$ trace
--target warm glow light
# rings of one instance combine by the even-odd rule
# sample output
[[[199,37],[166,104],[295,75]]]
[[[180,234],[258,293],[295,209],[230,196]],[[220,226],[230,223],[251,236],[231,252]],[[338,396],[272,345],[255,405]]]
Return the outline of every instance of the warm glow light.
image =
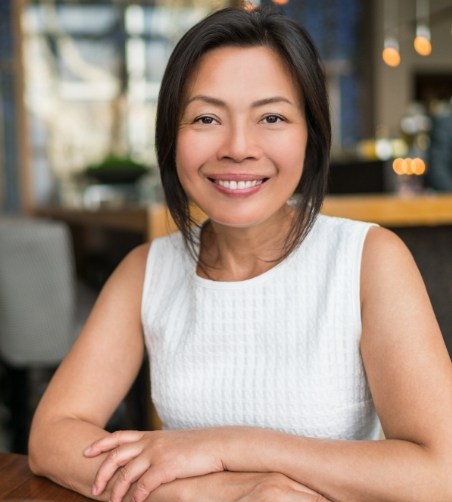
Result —
[[[430,55],[432,51],[432,46],[430,41],[427,37],[421,36],[416,36],[414,40],[414,47],[416,51],[419,55],[426,56]]]
[[[402,160],[402,168],[403,174],[407,175],[411,175],[412,174],[411,163],[412,158],[407,158]]]
[[[396,158],[393,162],[393,169],[396,174],[400,175],[404,174],[403,168],[403,164],[404,160],[401,158]]]
[[[397,67],[400,63],[400,54],[397,48],[391,47],[385,47],[382,53],[382,56],[383,60],[388,66],[393,67]]]
[[[424,161],[420,158],[416,158],[412,160],[412,170],[415,175],[422,175],[424,174],[426,170],[426,166]]]
[[[272,0],[273,2],[273,3],[281,5],[287,4],[290,1],[288,0]]]
[[[418,158],[410,159],[412,158],[396,158],[393,162],[393,168],[394,172],[398,175],[413,175],[420,176],[425,174],[426,168],[426,164],[422,159]]]
[[[398,40],[399,32],[398,20],[399,14],[399,0],[384,0],[383,5],[384,29],[384,39],[382,57],[385,64],[391,67],[395,67],[399,66],[401,60]]]
[[[430,55],[432,51],[431,36],[431,32],[429,26],[430,17],[429,12],[429,0],[416,0],[416,35],[414,41],[414,47],[417,53],[422,56],[426,56]]]

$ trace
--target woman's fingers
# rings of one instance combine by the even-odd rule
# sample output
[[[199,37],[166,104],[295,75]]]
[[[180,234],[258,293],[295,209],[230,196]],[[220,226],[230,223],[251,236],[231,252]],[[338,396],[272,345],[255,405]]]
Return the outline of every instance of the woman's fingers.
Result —
[[[134,442],[140,440],[143,436],[143,432],[139,431],[128,430],[124,431],[117,431],[106,436],[92,443],[89,447],[84,450],[84,455],[88,457],[93,457],[98,455],[104,452],[112,450],[124,444]]]
[[[111,490],[110,502],[121,502],[123,498],[130,490],[133,502],[144,502],[152,492],[163,484],[174,481],[174,477],[168,475],[162,469],[154,468],[142,457],[137,457],[119,469],[118,475]],[[135,483],[135,487],[131,490],[131,486]]]
[[[95,496],[100,495],[104,490],[108,483],[118,470],[121,468],[122,476],[126,482],[131,477],[129,473],[131,469],[131,461],[142,453],[142,446],[138,443],[128,443],[117,447],[110,452],[102,463],[97,472],[94,482],[92,492]],[[139,464],[146,464],[145,470],[151,465],[142,460]]]
[[[138,500],[145,500],[147,496],[150,492],[147,492],[146,497],[137,499],[134,493],[141,491],[141,479],[144,473],[149,469],[149,464],[142,458],[140,457],[133,460],[121,468],[120,468],[118,477],[115,481],[111,491],[110,502],[121,502],[123,498],[129,491],[133,483],[138,482],[134,491],[132,499],[134,502]]]
[[[142,502],[146,501],[151,492],[153,491],[163,484],[171,482],[177,479],[168,472],[166,472],[161,469],[156,469],[152,467],[146,471],[137,482],[136,487],[133,493],[133,502]]]
[[[99,468],[93,485],[92,494],[96,496],[100,495],[109,483],[115,497],[111,499],[121,501],[125,493],[131,490],[130,485],[136,482],[136,486],[133,490],[134,501],[145,500],[151,492],[162,484],[170,482],[177,478],[183,478],[203,475],[223,470],[223,463],[212,447],[212,431],[177,431],[161,433],[155,432],[125,431],[118,431],[95,442],[84,452],[87,457],[95,457],[101,453],[108,453]],[[112,476],[116,476],[112,485]]]

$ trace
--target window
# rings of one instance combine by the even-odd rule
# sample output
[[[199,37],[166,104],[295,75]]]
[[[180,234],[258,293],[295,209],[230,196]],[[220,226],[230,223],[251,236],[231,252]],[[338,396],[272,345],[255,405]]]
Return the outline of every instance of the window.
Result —
[[[28,0],[23,11],[24,59],[27,107],[31,141],[33,182],[37,202],[46,203],[55,189],[55,180],[60,184],[67,184],[79,172],[91,163],[99,161],[108,154],[131,155],[135,160],[151,165],[155,164],[154,141],[154,120],[160,80],[171,50],[182,34],[220,2],[199,1],[185,2],[181,1],[153,2],[73,1]]]

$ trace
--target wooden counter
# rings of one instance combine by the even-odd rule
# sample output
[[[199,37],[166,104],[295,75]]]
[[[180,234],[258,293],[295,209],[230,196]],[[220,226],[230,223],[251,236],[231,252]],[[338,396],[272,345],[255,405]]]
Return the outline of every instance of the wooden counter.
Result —
[[[122,230],[140,233],[146,236],[148,225],[148,211],[144,208],[139,207],[109,208],[103,208],[94,210],[62,207],[58,206],[46,206],[37,208],[35,212],[37,216],[46,217],[58,220],[62,220],[71,225],[87,227],[100,227],[115,230]]]
[[[388,195],[332,196],[327,197],[322,209],[323,214],[338,216],[359,220],[373,222],[388,227],[404,227],[425,226],[452,225],[452,194],[442,194],[422,195],[407,197]]]
[[[448,225],[452,225],[452,194],[421,195],[409,197],[403,197],[387,194],[379,194],[375,195],[342,195],[326,196],[321,212],[323,214],[377,223],[387,227],[404,227]],[[175,231],[175,226],[169,217],[168,212],[164,206],[156,206],[149,209],[148,228],[148,235],[153,238],[164,235],[170,231]]]
[[[438,194],[404,197],[386,194],[376,195],[342,195],[328,196],[325,200],[322,210],[323,214],[373,222],[389,227],[402,227],[452,225],[452,194]],[[69,209],[57,207],[46,207],[37,209],[37,215],[62,220],[70,224],[85,227],[97,227],[115,230],[124,230],[142,234],[144,240],[152,240],[176,229],[164,205],[155,205],[148,208],[137,207],[117,209],[101,209],[93,211],[81,209]]]

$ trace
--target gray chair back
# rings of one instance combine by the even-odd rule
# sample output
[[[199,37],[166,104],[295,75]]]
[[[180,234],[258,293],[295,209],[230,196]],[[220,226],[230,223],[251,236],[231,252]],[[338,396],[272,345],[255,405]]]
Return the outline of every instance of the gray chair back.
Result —
[[[74,328],[75,288],[73,259],[70,232],[64,223],[35,218],[15,217],[0,217],[0,357],[12,366],[54,365],[59,363],[71,347],[75,337]]]

